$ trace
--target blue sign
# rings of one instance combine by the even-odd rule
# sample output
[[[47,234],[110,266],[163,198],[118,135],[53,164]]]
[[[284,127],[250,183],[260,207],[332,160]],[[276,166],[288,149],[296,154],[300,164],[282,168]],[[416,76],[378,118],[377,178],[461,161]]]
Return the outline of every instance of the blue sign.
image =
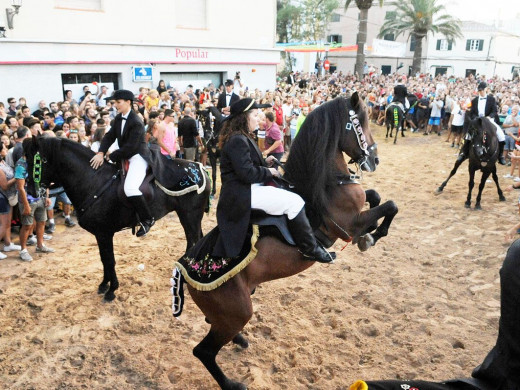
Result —
[[[147,81],[152,81],[152,68],[151,66],[148,66],[144,67],[133,67],[132,70],[132,74],[133,80],[134,82]]]

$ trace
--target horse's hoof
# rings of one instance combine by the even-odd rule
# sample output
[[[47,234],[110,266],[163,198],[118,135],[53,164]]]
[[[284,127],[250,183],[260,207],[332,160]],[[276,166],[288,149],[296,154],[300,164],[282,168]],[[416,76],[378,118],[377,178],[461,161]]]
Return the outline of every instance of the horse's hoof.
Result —
[[[116,297],[113,291],[108,291],[104,296],[104,301],[107,302],[112,302],[115,298]]]
[[[475,206],[475,210],[482,210],[481,205],[480,204],[476,204]]]
[[[499,201],[503,202],[507,200],[506,199],[505,196],[501,195],[500,194]]]
[[[360,251],[364,251],[368,250],[371,246],[373,246],[375,241],[374,240],[371,234],[364,234],[366,235],[360,237],[357,246],[358,244],[358,248]]]
[[[444,190],[440,187],[438,187],[434,194],[437,195],[441,194],[443,191]]]
[[[396,140],[394,140],[393,144],[395,145],[396,144]]]
[[[233,343],[240,346],[240,347],[244,349],[248,348],[249,344],[248,340],[240,333],[238,333],[232,340]]]
[[[471,206],[471,202],[465,202],[465,208],[470,208]]]
[[[106,293],[109,289],[109,285],[107,284],[100,284],[98,288],[98,294],[102,295]]]

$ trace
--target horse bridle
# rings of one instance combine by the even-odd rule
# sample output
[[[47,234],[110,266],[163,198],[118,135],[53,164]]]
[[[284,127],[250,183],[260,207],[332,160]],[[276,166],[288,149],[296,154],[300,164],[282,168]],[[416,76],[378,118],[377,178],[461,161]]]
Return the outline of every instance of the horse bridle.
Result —
[[[346,124],[345,128],[347,132],[354,130],[358,144],[361,150],[363,155],[357,160],[352,159],[351,161],[358,165],[362,171],[363,168],[366,164],[368,169],[365,170],[370,170],[368,166],[368,159],[370,155],[370,152],[374,150],[378,145],[375,143],[369,147],[366,140],[361,123],[356,112],[351,108],[349,110],[349,120]]]

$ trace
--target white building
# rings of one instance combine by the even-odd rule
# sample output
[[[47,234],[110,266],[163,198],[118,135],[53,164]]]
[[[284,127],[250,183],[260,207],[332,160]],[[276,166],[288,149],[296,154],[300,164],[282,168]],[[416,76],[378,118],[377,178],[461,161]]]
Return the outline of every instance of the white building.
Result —
[[[6,98],[24,96],[33,108],[41,99],[57,101],[63,99],[63,90],[72,89],[76,100],[81,94],[82,87],[95,81],[112,89],[128,89],[136,93],[141,86],[156,88],[160,79],[183,90],[190,82],[197,89],[211,82],[218,86],[228,78],[233,79],[237,71],[241,71],[241,78],[249,88],[271,89],[276,83],[276,66],[280,60],[279,50],[274,48],[276,36],[276,0],[156,0],[144,2],[140,0],[22,0],[0,0],[0,27],[5,27],[5,37],[0,39],[0,101],[6,102]],[[13,20],[14,29],[9,29],[4,9],[12,9],[12,3],[23,3]]]
[[[427,44],[427,50],[424,63],[424,70],[435,75],[440,73],[460,77],[464,77],[470,74],[492,76],[497,75],[508,79],[512,78],[514,67],[520,67],[520,36],[503,31],[496,27],[476,22],[463,22],[461,27],[463,38],[450,42],[440,35],[429,37]]]
[[[412,63],[415,44],[408,39],[408,35],[400,35],[399,37],[389,36],[384,36],[384,40],[399,42],[406,46],[404,50],[404,55],[395,56],[381,55],[377,55],[371,51],[374,39],[377,39],[380,29],[386,18],[390,18],[395,16],[395,6],[390,2],[385,2],[384,6],[380,8],[378,2],[374,1],[374,5],[369,9],[368,13],[366,49],[366,54],[365,59],[368,65],[373,65],[381,69],[384,74],[396,72],[397,68],[402,64],[403,66],[397,71],[407,75]],[[337,9],[328,27],[326,39],[329,41],[341,43],[345,46],[356,45],[359,25],[359,11],[354,2],[354,0],[346,11],[343,7]],[[345,73],[354,71],[356,59],[356,51],[351,51],[347,52],[328,52],[328,58],[331,64],[331,69],[336,69]]]

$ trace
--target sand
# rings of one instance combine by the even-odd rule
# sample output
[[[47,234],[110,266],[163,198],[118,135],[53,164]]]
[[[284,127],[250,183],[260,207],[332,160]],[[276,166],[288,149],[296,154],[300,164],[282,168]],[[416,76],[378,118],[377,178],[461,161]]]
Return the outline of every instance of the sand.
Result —
[[[376,189],[384,200],[393,199],[400,208],[387,237],[365,253],[339,242],[334,246],[339,258],[334,265],[315,265],[302,274],[260,286],[253,297],[254,315],[243,331],[251,343],[247,351],[231,345],[223,347],[218,359],[227,374],[254,389],[347,389],[349,384],[358,379],[419,378],[431,381],[470,375],[473,367],[480,363],[496,339],[500,307],[499,270],[508,246],[503,240],[504,233],[517,219],[517,194],[506,193],[507,202],[499,202],[494,184],[489,182],[484,191],[481,211],[464,208],[468,178],[466,162],[439,197],[433,193],[452,168],[455,150],[440,137],[409,133],[395,145],[384,139],[383,129],[373,125],[381,159],[376,173],[364,174],[363,187]],[[173,263],[183,252],[185,245],[184,234],[176,216],[170,215],[157,223],[148,237],[140,241],[127,231],[116,234],[115,249],[120,286],[115,302],[105,304],[96,292],[102,277],[102,268],[94,237],[80,228],[65,228],[61,218],[54,239],[49,244],[57,250],[53,255],[35,255],[32,263],[20,262],[15,252],[0,262],[0,389],[218,389],[216,384],[202,365],[192,354],[192,349],[209,331],[204,317],[187,294],[184,314],[178,320],[171,317],[169,283]],[[208,232],[216,221],[214,208],[203,220],[203,229]],[[500,184],[504,187],[512,181],[501,178],[509,169],[499,165]]]

